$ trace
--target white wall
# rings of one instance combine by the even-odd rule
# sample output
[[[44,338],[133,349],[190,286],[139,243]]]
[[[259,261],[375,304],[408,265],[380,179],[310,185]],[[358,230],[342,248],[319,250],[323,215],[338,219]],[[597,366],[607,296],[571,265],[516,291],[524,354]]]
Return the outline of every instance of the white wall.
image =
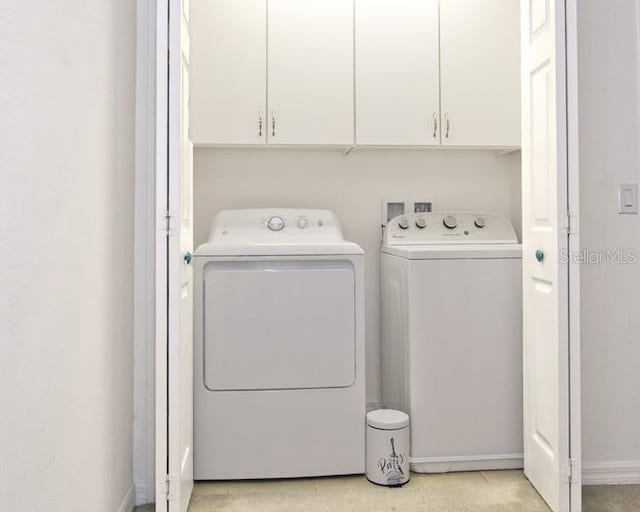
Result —
[[[424,150],[357,150],[346,157],[336,150],[235,149],[231,150],[197,149],[194,158],[195,246],[206,240],[211,221],[218,210],[228,208],[283,207],[327,208],[334,211],[341,220],[345,237],[360,244],[366,252],[367,372],[367,401],[380,402],[379,267],[379,249],[381,234],[381,198],[386,197],[424,197],[433,202],[434,209],[473,209],[496,212],[514,221],[519,226],[519,197],[512,203],[513,191],[519,196],[519,154],[498,156],[492,151]]]
[[[113,512],[129,508],[131,487],[132,402],[133,122],[135,3],[128,0],[68,0],[64,2],[33,0],[29,2],[3,2],[0,18],[0,178],[0,455],[0,509],[10,511],[48,510],[57,512],[90,511]]]
[[[636,0],[608,2],[600,0],[580,0],[579,7],[580,207],[580,234],[583,248],[594,251],[633,249],[640,255],[640,215],[617,215],[617,184],[623,182],[638,182],[640,178],[639,40],[638,5]],[[635,470],[636,480],[640,479],[640,265],[601,264],[584,266],[581,274],[583,423],[583,461],[586,479],[604,463],[628,462],[624,467]]]

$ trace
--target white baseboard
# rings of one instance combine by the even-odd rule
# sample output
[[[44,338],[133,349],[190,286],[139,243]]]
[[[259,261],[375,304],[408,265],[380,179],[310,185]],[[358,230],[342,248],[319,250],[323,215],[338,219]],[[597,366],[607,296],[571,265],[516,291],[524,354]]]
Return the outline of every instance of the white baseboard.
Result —
[[[442,457],[410,458],[410,470],[417,473],[441,473],[463,471],[497,470],[504,469],[521,469],[524,467],[523,458],[523,454],[502,454],[498,455],[467,456],[451,457]]]
[[[134,481],[135,498],[134,502],[136,507],[137,506],[153,503],[155,500],[153,482],[149,482],[142,480]]]
[[[133,483],[129,488],[123,499],[121,504],[117,512],[132,512],[134,507],[134,488]]]
[[[582,463],[582,481],[583,485],[619,485],[640,484],[640,460],[635,460],[631,461],[616,461],[604,462]]]

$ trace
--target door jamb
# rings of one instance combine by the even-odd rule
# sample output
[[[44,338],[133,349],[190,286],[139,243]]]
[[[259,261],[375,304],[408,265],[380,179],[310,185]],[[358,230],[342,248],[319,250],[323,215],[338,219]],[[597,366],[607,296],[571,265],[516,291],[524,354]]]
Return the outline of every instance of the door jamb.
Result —
[[[581,379],[580,314],[580,274],[581,268],[579,260],[574,262],[570,255],[579,253],[580,249],[579,222],[579,114],[578,61],[578,0],[565,0],[566,52],[567,150],[567,196],[568,252],[569,302],[568,306],[569,328],[569,428],[570,507],[571,512],[580,512],[582,508],[581,441]]]
[[[156,512],[166,512],[168,508],[167,496],[168,454],[168,318],[168,240],[166,226],[169,196],[168,191],[168,134],[169,64],[169,5],[168,0],[157,0],[155,21],[156,41],[155,56],[156,67],[155,84],[155,141],[156,145],[155,158],[155,222],[155,263],[156,281],[155,304],[155,439],[155,480]]]

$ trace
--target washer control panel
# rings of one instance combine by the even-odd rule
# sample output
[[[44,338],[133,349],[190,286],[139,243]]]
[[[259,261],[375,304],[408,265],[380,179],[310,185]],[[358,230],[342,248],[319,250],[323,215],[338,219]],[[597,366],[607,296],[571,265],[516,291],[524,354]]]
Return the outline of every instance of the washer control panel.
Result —
[[[383,244],[390,245],[469,244],[517,243],[517,237],[511,223],[497,214],[478,212],[425,212],[401,215],[390,220],[385,230]]]
[[[216,216],[210,232],[209,241],[239,242],[244,241],[258,242],[339,241],[343,240],[341,228],[337,218],[331,211],[316,209],[282,209],[260,209],[226,210],[222,211]]]

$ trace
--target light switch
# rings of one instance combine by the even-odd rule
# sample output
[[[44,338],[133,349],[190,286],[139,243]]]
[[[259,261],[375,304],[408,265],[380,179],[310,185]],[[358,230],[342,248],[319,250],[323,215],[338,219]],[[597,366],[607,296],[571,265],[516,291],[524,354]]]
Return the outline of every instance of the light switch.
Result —
[[[637,184],[620,184],[618,190],[618,213],[623,214],[638,214],[638,203]]]

